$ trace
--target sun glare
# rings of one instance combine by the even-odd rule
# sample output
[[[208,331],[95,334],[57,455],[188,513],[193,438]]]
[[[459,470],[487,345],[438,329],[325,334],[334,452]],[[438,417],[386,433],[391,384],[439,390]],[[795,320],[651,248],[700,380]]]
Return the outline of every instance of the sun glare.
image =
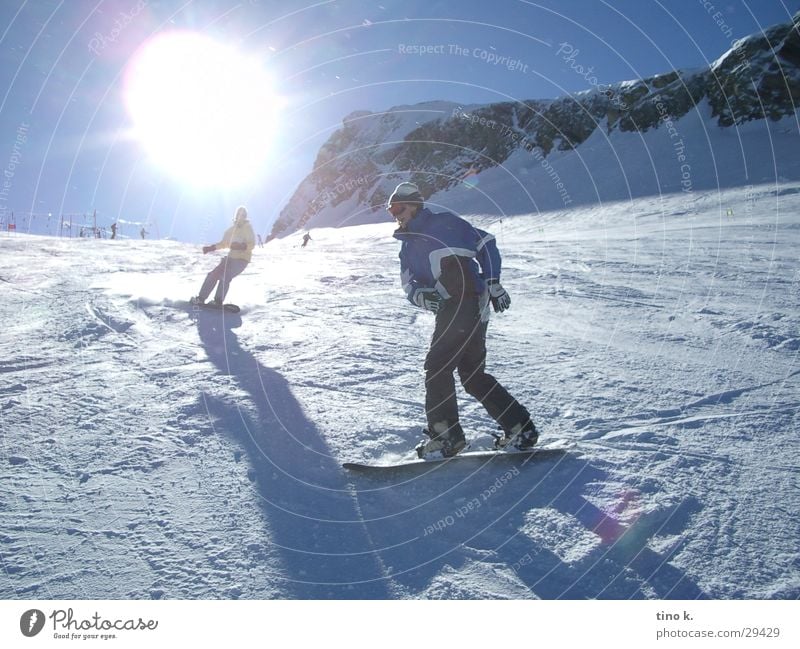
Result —
[[[229,188],[246,183],[263,169],[273,143],[278,101],[271,88],[270,80],[258,61],[231,47],[201,34],[179,32],[157,36],[142,47],[126,70],[125,99],[136,136],[159,168],[194,186]]]

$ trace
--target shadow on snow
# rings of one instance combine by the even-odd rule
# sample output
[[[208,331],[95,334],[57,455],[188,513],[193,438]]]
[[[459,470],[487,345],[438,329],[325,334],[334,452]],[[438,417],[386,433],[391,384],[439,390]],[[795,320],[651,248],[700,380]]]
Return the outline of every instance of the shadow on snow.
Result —
[[[247,451],[264,509],[272,544],[278,547],[285,566],[284,578],[290,598],[389,598],[386,577],[367,537],[352,490],[344,479],[339,463],[332,457],[318,429],[309,421],[285,380],[279,373],[260,364],[254,356],[242,348],[234,331],[242,322],[237,314],[197,312],[196,322],[201,341],[212,363],[224,374],[232,376],[257,409],[258,420],[254,421],[235,404],[207,399],[209,413],[219,420],[220,427]]]
[[[608,479],[604,472],[571,452],[560,457],[525,460],[504,455],[482,462],[459,462],[381,476],[358,476],[358,495],[368,531],[393,579],[415,593],[429,586],[447,565],[456,572],[471,561],[482,561],[508,579],[516,579],[532,596],[546,599],[705,598],[705,594],[686,574],[670,562],[680,547],[674,545],[667,551],[657,552],[647,545],[657,536],[669,538],[679,534],[700,505],[689,497],[675,507],[642,516],[626,527],[610,512],[603,511],[583,496]],[[591,538],[590,549],[580,550],[578,558],[569,558],[579,539],[584,545]],[[535,513],[548,513],[543,519]]]

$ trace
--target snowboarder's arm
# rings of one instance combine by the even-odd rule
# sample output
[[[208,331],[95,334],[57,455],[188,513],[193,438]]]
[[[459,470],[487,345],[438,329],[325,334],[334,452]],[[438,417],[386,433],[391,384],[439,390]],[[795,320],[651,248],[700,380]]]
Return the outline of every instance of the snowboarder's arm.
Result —
[[[486,280],[495,280],[499,281],[501,270],[501,257],[494,236],[482,230],[475,228],[478,238],[476,249],[476,259],[480,266],[483,278]]]
[[[444,299],[437,289],[422,286],[418,281],[412,278],[410,271],[404,270],[401,276],[404,290],[410,303],[423,309],[437,313]]]
[[[402,287],[410,303],[415,306],[435,312],[437,310],[442,298],[435,289],[425,285],[415,276],[402,249],[400,254],[401,272],[401,279]]]
[[[403,289],[406,294],[408,300],[413,304],[415,304],[413,296],[416,291],[420,286],[418,281],[414,276],[401,252],[400,258],[401,262],[401,284]]]
[[[213,249],[230,248],[230,246],[234,228],[230,226],[225,232],[221,241],[212,245]]]
[[[502,312],[508,309],[510,305],[510,297],[506,291],[500,283],[501,257],[496,245],[496,241],[493,236],[481,230],[476,229],[479,239],[477,250],[477,259],[480,265],[483,277],[486,282],[491,302],[495,312]]]

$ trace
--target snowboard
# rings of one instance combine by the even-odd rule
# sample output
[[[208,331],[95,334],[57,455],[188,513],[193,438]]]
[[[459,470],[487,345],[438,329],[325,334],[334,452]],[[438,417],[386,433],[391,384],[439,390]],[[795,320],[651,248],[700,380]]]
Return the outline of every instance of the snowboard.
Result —
[[[537,460],[558,458],[566,454],[576,446],[572,443],[556,443],[549,445],[538,446],[525,450],[493,450],[489,449],[485,450],[464,451],[452,457],[436,457],[428,459],[403,459],[399,461],[390,463],[367,463],[345,462],[342,466],[346,469],[356,472],[373,473],[385,473],[413,469],[423,469],[440,465],[455,463],[478,463],[516,461],[525,463]]]
[[[240,313],[240,306],[230,303],[226,303],[219,306],[212,303],[205,303],[202,307],[210,310],[223,311],[234,313]]]
[[[230,303],[226,303],[220,306],[218,306],[210,302],[202,304],[198,304],[190,302],[187,302],[188,306],[193,307],[200,308],[208,310],[217,311],[224,311],[232,313],[240,313],[240,306]]]

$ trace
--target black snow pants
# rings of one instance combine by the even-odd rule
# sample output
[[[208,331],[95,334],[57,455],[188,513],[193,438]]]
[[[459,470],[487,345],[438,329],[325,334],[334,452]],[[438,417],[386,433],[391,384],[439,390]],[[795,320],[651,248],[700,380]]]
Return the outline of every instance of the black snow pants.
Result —
[[[485,371],[487,322],[481,322],[478,295],[456,300],[446,300],[436,316],[436,325],[425,363],[426,380],[426,414],[430,435],[434,437],[448,430],[453,438],[464,437],[459,421],[454,375],[456,370],[466,392],[478,400],[504,431],[510,431],[517,424],[523,424],[530,419],[529,412],[492,376]]]
[[[206,277],[203,283],[198,296],[204,303],[216,285],[216,288],[214,300],[222,304],[229,289],[232,280],[244,271],[248,264],[247,260],[233,259],[226,255],[220,262]]]

